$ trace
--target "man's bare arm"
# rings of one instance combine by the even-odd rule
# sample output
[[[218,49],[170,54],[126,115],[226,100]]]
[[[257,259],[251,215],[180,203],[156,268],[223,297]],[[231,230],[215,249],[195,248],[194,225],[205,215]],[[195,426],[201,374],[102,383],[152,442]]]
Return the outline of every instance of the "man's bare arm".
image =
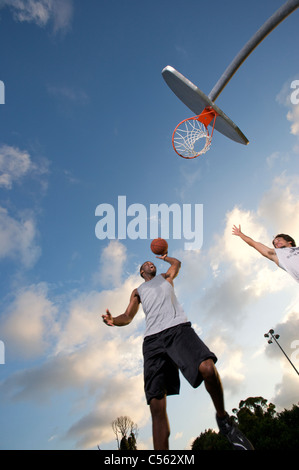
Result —
[[[140,299],[136,288],[131,295],[129,304],[126,310],[123,314],[113,317],[108,309],[106,311],[106,315],[102,315],[103,321],[109,326],[125,326],[131,323],[133,319],[138,311],[140,302]]]
[[[269,259],[277,264],[278,264],[278,259],[275,250],[261,243],[256,241],[244,234],[241,230],[241,226],[237,227],[234,225],[232,230],[232,234],[238,236],[246,243],[250,246],[257,250],[260,254]]]
[[[174,282],[173,281],[178,274],[181,266],[181,262],[175,258],[169,257],[167,254],[159,258],[171,264],[170,265],[170,266],[165,274],[163,274],[164,278],[172,284]]]

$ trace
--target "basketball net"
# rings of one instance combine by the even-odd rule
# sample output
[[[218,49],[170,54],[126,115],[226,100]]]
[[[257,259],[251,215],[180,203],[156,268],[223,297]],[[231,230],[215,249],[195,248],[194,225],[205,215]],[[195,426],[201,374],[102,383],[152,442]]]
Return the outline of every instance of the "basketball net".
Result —
[[[206,107],[199,116],[195,116],[184,120],[178,124],[173,133],[172,138],[172,144],[175,151],[181,157],[188,159],[192,159],[207,152],[210,148],[217,114],[215,110],[211,107]],[[213,119],[212,131],[209,135],[208,126]]]

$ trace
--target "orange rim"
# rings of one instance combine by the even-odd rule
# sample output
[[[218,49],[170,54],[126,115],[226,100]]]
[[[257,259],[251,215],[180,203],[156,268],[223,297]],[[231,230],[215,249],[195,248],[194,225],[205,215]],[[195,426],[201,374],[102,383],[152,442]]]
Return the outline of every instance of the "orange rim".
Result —
[[[209,149],[211,145],[212,136],[214,131],[215,123],[217,115],[216,111],[211,107],[206,107],[200,115],[191,117],[184,120],[179,123],[174,130],[172,136],[172,144],[175,151],[180,157],[187,159],[193,159],[197,157],[202,154],[206,153]],[[197,139],[193,139],[195,142],[201,138],[205,138],[205,144],[201,150],[193,155],[189,156],[184,155],[180,147],[187,152],[194,152],[194,149],[189,149],[188,151],[189,138],[192,134],[192,130],[188,130],[187,127],[192,121],[196,121],[200,122],[204,126],[196,131],[198,136]],[[179,131],[186,133],[184,138],[178,131],[179,128],[184,125],[185,124],[186,129]],[[212,129],[211,136],[208,130],[208,126],[212,121],[214,118]],[[192,128],[192,125],[189,126]]]

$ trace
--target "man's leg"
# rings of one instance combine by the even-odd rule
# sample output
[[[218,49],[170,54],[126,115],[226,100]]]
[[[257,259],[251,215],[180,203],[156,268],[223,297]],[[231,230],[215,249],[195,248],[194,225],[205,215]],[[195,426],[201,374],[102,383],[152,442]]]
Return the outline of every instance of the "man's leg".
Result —
[[[205,386],[213,401],[218,417],[222,418],[226,416],[224,405],[224,401],[223,390],[219,374],[212,359],[207,360],[202,362],[199,367],[199,370],[204,380]]]
[[[170,433],[170,429],[166,409],[166,395],[161,399],[153,398],[150,402],[150,409],[152,417],[153,440],[154,450],[168,450],[169,448],[168,440]]]
[[[216,410],[216,419],[221,433],[226,436],[233,446],[234,449],[241,450],[255,450],[250,442],[234,424],[226,412],[224,406],[223,390],[220,378],[217,370],[211,358],[207,360],[202,362],[199,368],[204,380],[206,388],[212,399]]]

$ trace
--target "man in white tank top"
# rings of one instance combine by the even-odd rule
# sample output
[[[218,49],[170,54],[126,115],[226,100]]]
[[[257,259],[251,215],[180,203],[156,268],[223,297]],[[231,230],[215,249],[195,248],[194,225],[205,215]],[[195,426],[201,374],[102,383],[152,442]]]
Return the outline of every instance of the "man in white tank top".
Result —
[[[250,246],[256,249],[261,254],[275,263],[293,277],[299,283],[299,247],[297,247],[293,238],[286,234],[280,234],[276,235],[272,242],[274,249],[266,246],[261,243],[256,241],[242,233],[240,224],[239,227],[233,226],[232,233],[240,238]]]
[[[179,370],[193,387],[197,387],[203,382],[212,399],[216,412],[216,419],[221,433],[225,435],[236,450],[253,450],[252,445],[236,426],[225,411],[223,393],[221,381],[215,365],[217,358],[201,340],[194,331],[175,295],[173,281],[178,274],[181,264],[177,259],[169,257],[167,254],[159,258],[170,264],[166,273],[156,275],[156,266],[149,260],[141,265],[140,273],[145,282],[132,292],[128,306],[123,314],[112,316],[108,309],[102,320],[109,326],[124,326],[129,324],[137,313],[141,302],[146,318],[146,328],[143,346],[145,394],[152,415],[153,442],[155,450],[168,450],[170,429],[166,409],[166,396],[179,393],[180,387]]]

